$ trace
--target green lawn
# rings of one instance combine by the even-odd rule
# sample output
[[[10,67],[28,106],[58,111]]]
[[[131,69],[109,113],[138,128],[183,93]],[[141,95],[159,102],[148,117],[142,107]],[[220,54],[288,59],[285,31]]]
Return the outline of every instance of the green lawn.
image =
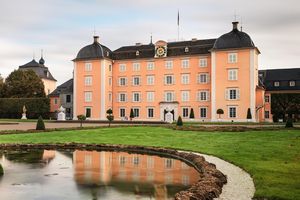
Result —
[[[30,134],[4,135],[0,136],[0,143],[62,143],[66,142],[95,143],[124,144],[157,146],[188,150],[200,152],[217,156],[233,163],[243,168],[251,174],[254,179],[256,188],[255,197],[265,197],[269,199],[286,199],[291,200],[300,199],[300,131],[294,130],[246,132],[237,133],[227,132],[203,132],[177,131],[161,127],[125,127],[120,128],[102,128],[89,130],[69,131],[51,132]]]

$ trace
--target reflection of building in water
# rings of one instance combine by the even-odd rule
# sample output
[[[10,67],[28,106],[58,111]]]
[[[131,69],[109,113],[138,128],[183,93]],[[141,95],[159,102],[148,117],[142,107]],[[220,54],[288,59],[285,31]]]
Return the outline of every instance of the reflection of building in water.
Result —
[[[196,182],[198,180],[199,176],[198,172],[193,168],[178,160],[156,156],[137,154],[131,154],[124,152],[107,152],[85,151],[75,151],[73,155],[74,159],[75,177],[78,184],[108,184],[114,182],[139,183],[153,185],[153,186],[156,199],[166,199],[167,195],[167,185],[171,185],[186,186]]]
[[[55,158],[55,151],[51,150],[45,150],[44,149],[43,154],[42,160],[47,162],[47,163],[51,161],[51,160]]]

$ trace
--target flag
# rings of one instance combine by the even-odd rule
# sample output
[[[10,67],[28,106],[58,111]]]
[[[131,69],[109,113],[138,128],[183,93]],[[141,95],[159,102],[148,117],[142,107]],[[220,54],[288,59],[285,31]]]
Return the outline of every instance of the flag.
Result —
[[[179,25],[179,10],[178,10],[177,23],[178,27]]]

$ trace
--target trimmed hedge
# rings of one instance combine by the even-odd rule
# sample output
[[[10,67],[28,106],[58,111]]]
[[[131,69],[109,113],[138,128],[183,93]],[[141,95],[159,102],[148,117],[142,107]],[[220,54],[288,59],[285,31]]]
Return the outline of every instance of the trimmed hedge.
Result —
[[[0,118],[7,118],[20,119],[22,116],[23,110],[23,106],[25,105],[27,110],[26,114],[28,119],[35,119],[41,116],[45,119],[48,119],[50,114],[50,99],[48,98],[0,98]]]

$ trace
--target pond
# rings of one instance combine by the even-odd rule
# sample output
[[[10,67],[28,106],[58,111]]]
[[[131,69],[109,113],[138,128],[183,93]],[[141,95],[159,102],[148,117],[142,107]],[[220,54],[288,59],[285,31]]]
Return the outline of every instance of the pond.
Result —
[[[10,200],[19,200],[23,199],[38,200],[56,200],[61,199],[84,200],[89,199],[93,200],[100,199],[112,200],[153,199],[161,200],[174,199],[174,195],[178,192],[187,188],[199,179],[199,172],[182,161],[170,158],[151,155],[133,153],[109,151],[81,151],[83,150],[69,151],[39,150],[10,151],[0,151],[0,162],[5,170],[5,174],[0,180],[0,195],[1,199]]]

